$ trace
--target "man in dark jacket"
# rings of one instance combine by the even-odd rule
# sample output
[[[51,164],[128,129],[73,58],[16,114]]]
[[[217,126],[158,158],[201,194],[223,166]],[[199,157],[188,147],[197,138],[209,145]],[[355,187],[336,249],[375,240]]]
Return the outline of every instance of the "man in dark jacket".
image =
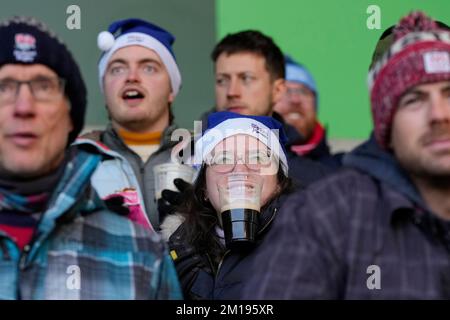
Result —
[[[438,28],[436,23],[419,12],[414,12],[400,21],[393,31],[393,41],[384,54],[372,67],[368,75],[375,135],[366,143],[343,158],[344,164],[349,168],[314,185],[307,191],[293,195],[282,209],[267,239],[272,244],[259,254],[250,283],[246,288],[243,297],[250,299],[433,299],[450,299],[450,293],[450,63],[450,33]],[[263,262],[265,268],[257,268]]]

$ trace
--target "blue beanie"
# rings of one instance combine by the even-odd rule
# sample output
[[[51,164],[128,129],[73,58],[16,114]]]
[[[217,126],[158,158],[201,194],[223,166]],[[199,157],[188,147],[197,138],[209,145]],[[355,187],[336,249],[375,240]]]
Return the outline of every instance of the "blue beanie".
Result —
[[[225,111],[212,113],[208,117],[208,125],[201,138],[196,141],[195,148],[195,164],[201,164],[206,158],[216,145],[228,137],[239,134],[246,134],[254,137],[270,148],[279,159],[282,166],[282,169],[286,176],[288,175],[288,164],[284,147],[287,141],[287,137],[280,122],[271,117],[265,116],[251,116]],[[277,130],[278,135],[273,131]]]
[[[104,31],[99,33],[97,41],[98,46],[103,52],[98,65],[99,71],[99,77],[100,85],[103,91],[103,78],[109,61],[114,52],[124,47],[136,45],[144,47],[153,50],[159,55],[167,70],[171,81],[172,92],[176,97],[181,85],[181,77],[179,69],[176,62],[174,53],[172,48],[175,38],[172,34],[160,27],[144,20],[132,18],[114,22],[109,26],[108,31]]]
[[[318,104],[318,95],[316,83],[312,75],[306,68],[306,67],[298,63],[289,56],[285,54],[285,66],[286,80],[291,82],[295,82],[304,85],[315,94],[316,102],[316,111]]]

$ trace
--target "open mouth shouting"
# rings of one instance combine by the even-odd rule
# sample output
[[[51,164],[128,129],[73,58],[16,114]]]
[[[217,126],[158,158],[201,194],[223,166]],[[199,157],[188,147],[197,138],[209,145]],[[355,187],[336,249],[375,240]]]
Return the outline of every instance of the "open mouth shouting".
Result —
[[[145,97],[145,95],[140,89],[136,88],[128,88],[123,91],[122,95],[122,99],[124,100],[127,105],[131,107],[136,106],[142,102]]]
[[[296,112],[292,112],[287,114],[287,119],[292,120],[290,121],[295,121],[299,120],[303,118],[302,115]]]

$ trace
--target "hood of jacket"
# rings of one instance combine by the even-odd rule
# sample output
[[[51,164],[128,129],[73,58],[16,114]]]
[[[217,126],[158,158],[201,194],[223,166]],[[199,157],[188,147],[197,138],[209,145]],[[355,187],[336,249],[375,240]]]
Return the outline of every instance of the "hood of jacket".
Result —
[[[369,139],[344,156],[343,161],[344,166],[350,167],[367,174],[380,181],[385,183],[401,193],[411,200],[420,205],[427,208],[418,190],[412,182],[405,171],[400,166],[393,154],[381,148],[377,143],[373,134],[372,133]]]

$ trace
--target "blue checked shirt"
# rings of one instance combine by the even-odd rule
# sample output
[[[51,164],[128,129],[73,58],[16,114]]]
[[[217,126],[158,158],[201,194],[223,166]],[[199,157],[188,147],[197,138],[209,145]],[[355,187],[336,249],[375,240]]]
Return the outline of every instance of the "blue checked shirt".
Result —
[[[174,266],[165,246],[157,234],[138,225],[126,218],[107,210],[90,185],[90,177],[100,160],[99,156],[79,150],[67,165],[63,176],[38,226],[31,243],[21,252],[13,241],[5,234],[0,232],[0,299],[181,299],[182,296]]]

